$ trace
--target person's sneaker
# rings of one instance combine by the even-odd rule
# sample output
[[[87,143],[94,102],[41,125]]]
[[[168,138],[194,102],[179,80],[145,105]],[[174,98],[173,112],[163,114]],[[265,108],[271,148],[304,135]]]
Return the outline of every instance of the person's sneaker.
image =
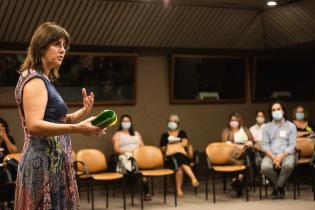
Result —
[[[271,194],[271,198],[274,199],[278,199],[278,195],[279,193],[278,189],[274,188]]]
[[[279,198],[280,199],[284,199],[286,194],[285,189],[284,188],[280,188],[279,191],[278,199]]]

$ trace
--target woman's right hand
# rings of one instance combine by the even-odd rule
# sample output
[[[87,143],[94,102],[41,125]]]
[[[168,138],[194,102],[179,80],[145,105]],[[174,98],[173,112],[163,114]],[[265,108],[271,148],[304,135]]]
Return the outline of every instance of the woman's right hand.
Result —
[[[89,136],[97,136],[99,137],[105,134],[106,134],[106,129],[108,128],[102,128],[95,126],[91,124],[91,121],[97,117],[93,116],[77,124],[78,132],[84,135]]]

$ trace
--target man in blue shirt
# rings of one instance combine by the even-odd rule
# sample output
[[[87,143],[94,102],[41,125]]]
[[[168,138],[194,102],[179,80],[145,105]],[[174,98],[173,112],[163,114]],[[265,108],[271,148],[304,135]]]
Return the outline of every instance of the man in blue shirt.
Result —
[[[297,132],[296,128],[294,124],[286,120],[286,111],[284,106],[280,102],[276,102],[271,105],[271,115],[273,120],[265,125],[262,131],[262,146],[265,153],[265,156],[262,161],[261,167],[261,171],[274,185],[273,191],[271,195],[273,199],[281,198],[285,198],[285,193],[284,186],[287,180],[294,169],[295,159],[294,155],[296,142]],[[276,172],[276,170],[280,170],[279,176]]]

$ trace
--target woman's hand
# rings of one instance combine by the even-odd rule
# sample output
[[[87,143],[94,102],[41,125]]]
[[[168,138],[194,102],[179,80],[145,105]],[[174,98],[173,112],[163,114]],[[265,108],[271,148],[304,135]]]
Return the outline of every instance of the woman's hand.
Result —
[[[97,136],[99,137],[105,134],[106,134],[106,129],[108,128],[102,128],[92,125],[91,122],[94,118],[95,120],[95,116],[93,116],[77,124],[78,128],[78,132],[87,136]]]
[[[91,111],[94,104],[94,96],[93,92],[90,92],[90,93],[88,96],[85,88],[82,88],[83,105],[83,109],[85,114],[89,114]]]
[[[253,145],[254,144],[250,141],[248,141],[244,144],[248,147],[251,148]]]

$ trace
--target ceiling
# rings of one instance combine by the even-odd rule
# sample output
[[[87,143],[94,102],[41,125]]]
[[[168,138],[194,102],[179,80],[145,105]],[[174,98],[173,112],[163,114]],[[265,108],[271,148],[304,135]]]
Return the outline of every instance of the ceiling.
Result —
[[[146,2],[163,3],[168,2],[173,5],[193,5],[213,7],[237,8],[247,9],[262,10],[270,8],[266,5],[267,0],[122,0],[120,1],[141,2]],[[277,0],[277,4],[281,6],[287,5],[288,4],[299,1],[300,0]]]
[[[315,42],[315,0],[292,1],[282,0],[280,6],[270,9],[265,9],[265,0],[173,0],[167,5],[157,0],[57,0],[0,0],[0,49],[18,43],[28,43],[36,26],[45,21],[55,21],[67,29],[71,36],[72,44],[81,46],[116,47],[180,48],[227,49],[252,49],[279,48]]]

